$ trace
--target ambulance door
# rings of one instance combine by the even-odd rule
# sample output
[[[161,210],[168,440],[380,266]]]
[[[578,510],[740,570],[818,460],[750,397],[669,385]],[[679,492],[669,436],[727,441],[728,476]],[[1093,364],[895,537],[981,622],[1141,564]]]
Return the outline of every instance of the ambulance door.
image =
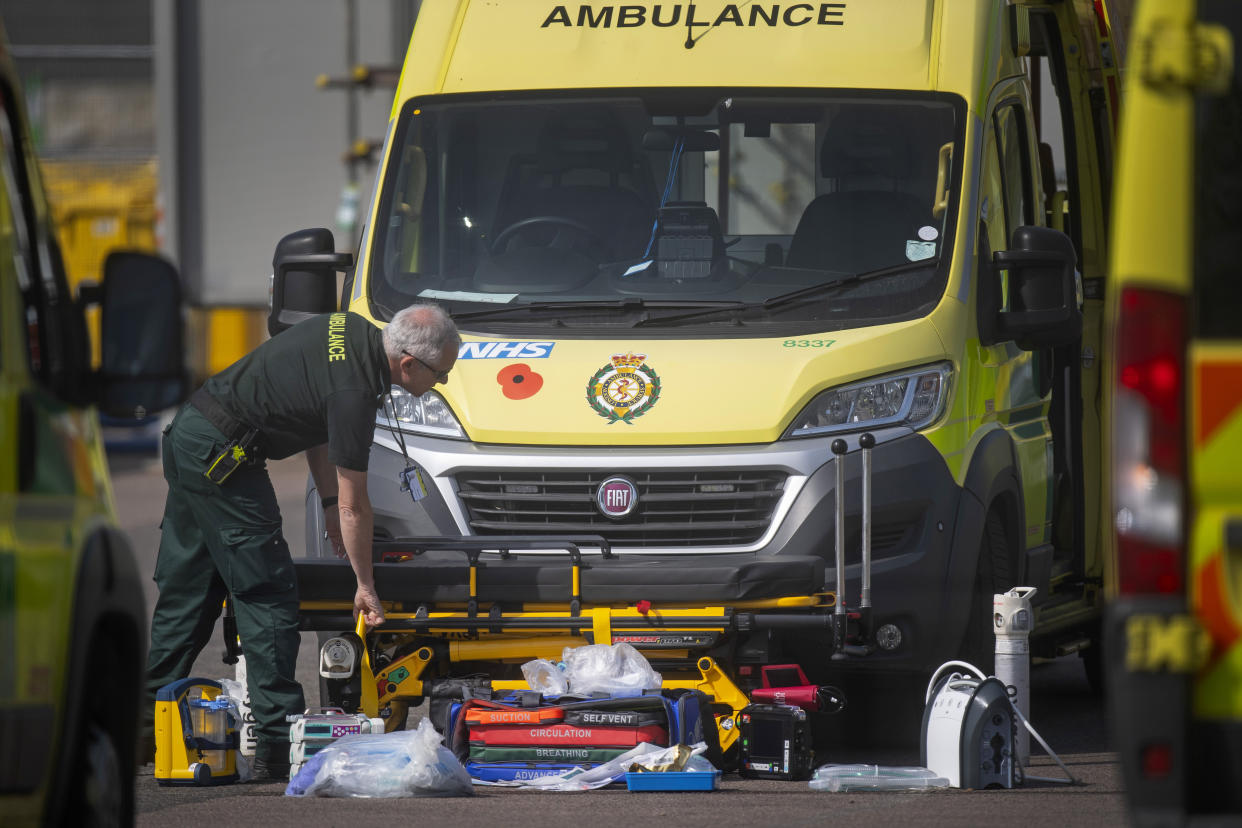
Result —
[[[1026,60],[1038,153],[1039,205],[1046,225],[1067,232],[1075,246],[1083,289],[1083,328],[1081,342],[1047,352],[1042,367],[1054,394],[1049,414],[1053,430],[1053,545],[1052,585],[1096,584],[1102,572],[1099,529],[1101,462],[1101,345],[1107,236],[1110,207],[1117,74],[1116,62],[1100,5],[1088,16],[1081,5],[1066,3],[1030,10],[1031,51]]]
[[[1225,95],[1197,94],[1194,115],[1194,195],[1193,286],[1189,300],[1190,345],[1187,360],[1190,399],[1188,432],[1188,583],[1191,608],[1212,640],[1206,664],[1194,678],[1192,694],[1192,753],[1211,765],[1201,774],[1191,773],[1192,786],[1200,778],[1242,780],[1242,266],[1238,265],[1242,241],[1242,62],[1236,52],[1242,42],[1242,3],[1207,0],[1199,4],[1200,23],[1223,25],[1232,32],[1234,55],[1232,82]],[[1220,791],[1203,790],[1192,794],[1192,802],[1219,802]],[[1242,799],[1235,795],[1232,804],[1236,807]]]
[[[994,341],[987,333],[987,320],[1011,306],[1003,273],[998,281],[986,277],[981,283],[981,338],[985,344],[981,351],[983,372],[979,389],[986,421],[994,412],[995,422],[1008,432],[1015,448],[1025,511],[1019,524],[1010,531],[1010,560],[1015,562],[1026,548],[1049,542],[1051,498],[1050,447],[1051,432],[1047,418],[1047,383],[1041,380],[1043,351],[1025,352],[1013,341]],[[984,127],[983,187],[979,219],[987,246],[993,251],[1008,250],[1015,227],[1038,224],[1034,208],[1033,164],[1027,101],[1021,82],[1013,81],[993,95],[993,103]],[[1017,569],[1003,574],[1006,582],[995,584],[1004,590],[1016,585]]]

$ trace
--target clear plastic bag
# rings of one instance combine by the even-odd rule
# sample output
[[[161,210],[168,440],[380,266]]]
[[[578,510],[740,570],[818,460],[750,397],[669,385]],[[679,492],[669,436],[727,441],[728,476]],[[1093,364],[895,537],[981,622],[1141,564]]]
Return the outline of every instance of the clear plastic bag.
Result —
[[[545,659],[535,659],[522,665],[522,673],[530,689],[551,696],[558,696],[568,693],[568,682],[565,672],[555,664]]]
[[[835,792],[874,791],[918,791],[949,787],[949,780],[926,768],[907,766],[890,767],[861,764],[827,764],[817,769],[809,783],[811,789]]]
[[[441,745],[439,735],[428,719],[422,719],[417,729],[380,734],[346,736],[330,745],[314,757],[290,783],[286,795],[375,798],[472,795],[472,781],[467,772],[449,750]],[[302,778],[313,767],[313,782]]]
[[[620,643],[609,645],[600,644],[564,649],[563,658],[569,691],[575,694],[603,693],[613,696],[641,695],[644,690],[662,688],[662,677],[651,666],[645,657],[629,644]]]
[[[706,750],[706,743],[698,742],[692,745],[677,744],[663,749],[657,752],[646,754],[633,761],[625,770],[641,770],[653,772],[679,771],[694,772],[712,772],[718,770],[702,755]]]

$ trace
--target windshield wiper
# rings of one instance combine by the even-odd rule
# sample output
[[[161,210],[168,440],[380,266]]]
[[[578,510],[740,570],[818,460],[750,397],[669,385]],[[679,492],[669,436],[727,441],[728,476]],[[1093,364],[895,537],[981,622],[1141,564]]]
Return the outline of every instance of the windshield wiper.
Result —
[[[939,258],[937,257],[859,273],[840,279],[817,284],[766,299],[759,305],[767,309],[824,293],[829,293],[839,288],[872,280],[919,270],[934,269],[939,266]]]
[[[455,320],[490,318],[542,311],[613,310],[628,312],[656,309],[696,309],[702,311],[710,308],[709,312],[727,308],[742,306],[741,302],[726,300],[646,300],[636,297],[613,300],[591,300],[573,301],[569,300],[503,305],[486,309],[452,314]]]
[[[816,284],[757,302],[743,303],[721,303],[721,306],[691,313],[664,316],[638,321],[634,327],[651,326],[677,322],[706,316],[726,310],[750,311],[755,310],[766,310],[832,292],[842,287],[914,271],[938,267],[939,257],[918,261],[860,273]],[[765,269],[761,267],[750,275],[752,276]]]

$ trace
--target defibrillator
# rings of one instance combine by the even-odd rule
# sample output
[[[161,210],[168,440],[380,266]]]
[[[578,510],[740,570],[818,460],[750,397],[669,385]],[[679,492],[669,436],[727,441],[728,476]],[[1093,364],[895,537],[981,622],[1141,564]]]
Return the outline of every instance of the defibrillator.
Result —
[[[237,759],[239,740],[234,702],[223,695],[221,684],[215,681],[201,678],[187,678],[168,684],[157,692],[155,707],[155,778],[160,785],[186,785],[205,786],[238,782]]]

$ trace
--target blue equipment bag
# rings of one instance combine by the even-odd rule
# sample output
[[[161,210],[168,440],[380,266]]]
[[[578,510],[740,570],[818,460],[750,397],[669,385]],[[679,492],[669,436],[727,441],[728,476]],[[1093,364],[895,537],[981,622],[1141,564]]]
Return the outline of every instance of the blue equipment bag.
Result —
[[[472,698],[450,705],[446,732],[446,744],[463,763],[472,777],[486,781],[507,781],[559,774],[573,767],[594,767],[595,762],[569,763],[562,761],[532,762],[484,762],[472,759],[470,748],[470,725],[465,714],[470,709],[529,711],[542,708],[557,708],[568,723],[583,726],[591,724],[640,728],[655,725],[666,727],[670,744],[708,743],[707,757],[717,768],[724,765],[711,706],[711,697],[697,690],[677,689],[648,692],[640,696],[618,697],[544,696],[532,691],[517,691],[492,700]],[[549,742],[548,747],[564,747],[565,743]],[[529,722],[514,727],[530,728]]]

